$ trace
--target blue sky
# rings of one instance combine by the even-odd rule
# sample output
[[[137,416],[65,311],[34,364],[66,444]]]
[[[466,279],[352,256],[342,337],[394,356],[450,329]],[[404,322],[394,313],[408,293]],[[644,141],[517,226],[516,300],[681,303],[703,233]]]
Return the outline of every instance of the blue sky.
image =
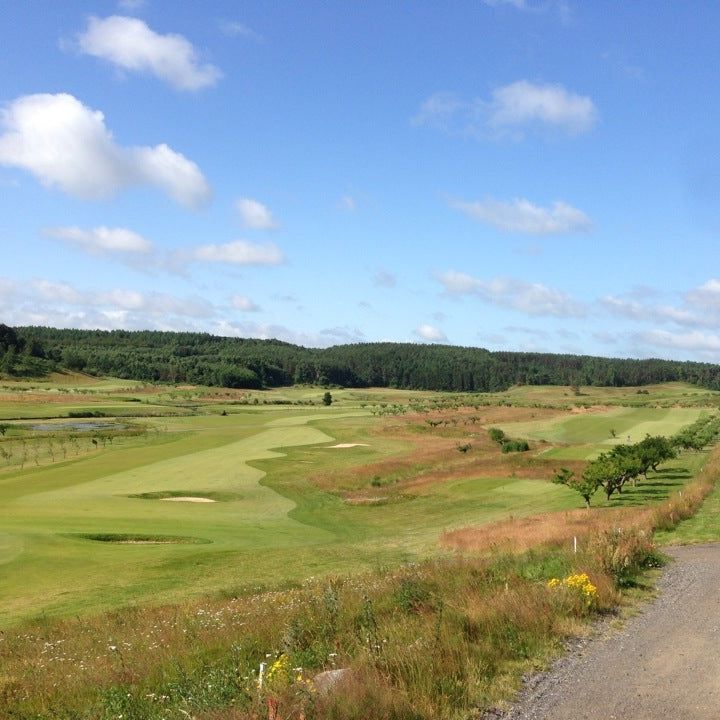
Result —
[[[0,209],[1,217],[0,322],[64,327],[195,330],[248,337],[275,337],[314,346],[361,341],[443,342],[491,348],[720,361],[720,157],[718,88],[720,7],[716,2],[505,0],[327,3],[133,0],[61,3],[7,3],[0,17],[2,53],[0,86]]]

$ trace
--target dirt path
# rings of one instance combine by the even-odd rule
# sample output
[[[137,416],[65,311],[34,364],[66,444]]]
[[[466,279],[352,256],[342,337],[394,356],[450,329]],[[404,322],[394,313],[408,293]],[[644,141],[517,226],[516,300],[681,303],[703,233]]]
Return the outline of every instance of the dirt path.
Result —
[[[675,559],[667,568],[660,582],[658,599],[644,608],[641,614],[629,620],[621,630],[605,632],[597,639],[581,645],[556,663],[550,671],[534,679],[525,690],[518,704],[505,715],[488,715],[509,720],[717,720],[720,716],[720,544],[673,548],[668,551]]]

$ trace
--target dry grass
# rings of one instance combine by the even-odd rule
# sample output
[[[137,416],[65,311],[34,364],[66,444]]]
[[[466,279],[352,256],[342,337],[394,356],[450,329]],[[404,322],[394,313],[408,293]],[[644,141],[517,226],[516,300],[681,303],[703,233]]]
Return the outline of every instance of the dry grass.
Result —
[[[443,546],[464,552],[486,552],[497,549],[512,551],[524,551],[537,546],[571,544],[574,537],[581,540],[604,531],[612,527],[627,529],[645,526],[652,510],[632,508],[594,508],[548,513],[522,518],[512,518],[478,527],[464,528],[443,534],[440,541]]]
[[[323,491],[338,493],[351,502],[361,501],[365,496],[386,497],[401,494],[420,495],[429,492],[439,483],[480,477],[485,478],[519,477],[525,479],[549,480],[557,468],[557,462],[537,456],[538,445],[531,445],[531,451],[523,453],[502,453],[498,445],[488,437],[487,428],[497,423],[551,418],[564,414],[558,410],[500,406],[477,409],[470,407],[434,411],[426,414],[412,413],[397,417],[385,418],[371,431],[379,438],[375,444],[388,440],[400,441],[411,449],[400,457],[393,457],[349,469],[345,468],[318,473],[311,478],[313,483]],[[580,472],[584,466],[583,461],[563,461],[563,465]],[[458,452],[458,443],[467,443],[472,446],[466,454]],[[445,423],[437,426],[429,425],[427,421]]]

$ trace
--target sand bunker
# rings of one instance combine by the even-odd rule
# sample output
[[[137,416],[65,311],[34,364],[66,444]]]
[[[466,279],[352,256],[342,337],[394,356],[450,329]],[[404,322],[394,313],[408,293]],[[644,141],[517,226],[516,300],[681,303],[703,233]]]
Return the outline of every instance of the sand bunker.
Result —
[[[180,496],[178,497],[171,497],[161,498],[162,501],[182,502],[201,503],[216,503],[216,500],[209,498],[205,497],[189,496]]]
[[[365,447],[370,446],[366,443],[340,443],[332,446],[328,446],[332,449],[339,448],[351,448],[361,446]]]
[[[186,536],[176,536],[120,533],[69,533],[62,536],[74,539],[81,539],[112,544],[135,545],[157,545],[180,544],[204,544],[212,542],[206,539]]]

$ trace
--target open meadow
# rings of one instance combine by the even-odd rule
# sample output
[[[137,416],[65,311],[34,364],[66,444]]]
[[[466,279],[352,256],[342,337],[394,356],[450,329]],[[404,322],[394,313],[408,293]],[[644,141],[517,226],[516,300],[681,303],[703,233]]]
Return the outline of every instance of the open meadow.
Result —
[[[387,567],[448,552],[440,538],[459,528],[580,507],[578,494],[548,481],[561,464],[572,468],[619,442],[640,440],[647,433],[669,435],[712,410],[718,394],[675,383],[638,394],[637,389],[589,389],[578,396],[566,388],[519,388],[497,395],[459,395],[391,390],[332,390],[333,404],[324,407],[320,388],[300,387],[261,392],[153,385],[69,374],[55,376],[44,382],[5,382],[0,389],[0,416],[2,420],[0,482],[0,624],[7,626],[32,617],[98,612],[128,605],[171,602],[214,592],[234,593],[301,582],[310,577]],[[663,497],[697,471],[706,455],[694,452],[610,503],[617,507]],[[505,454],[487,437],[489,427],[501,427],[510,437],[529,440],[529,452]]]

